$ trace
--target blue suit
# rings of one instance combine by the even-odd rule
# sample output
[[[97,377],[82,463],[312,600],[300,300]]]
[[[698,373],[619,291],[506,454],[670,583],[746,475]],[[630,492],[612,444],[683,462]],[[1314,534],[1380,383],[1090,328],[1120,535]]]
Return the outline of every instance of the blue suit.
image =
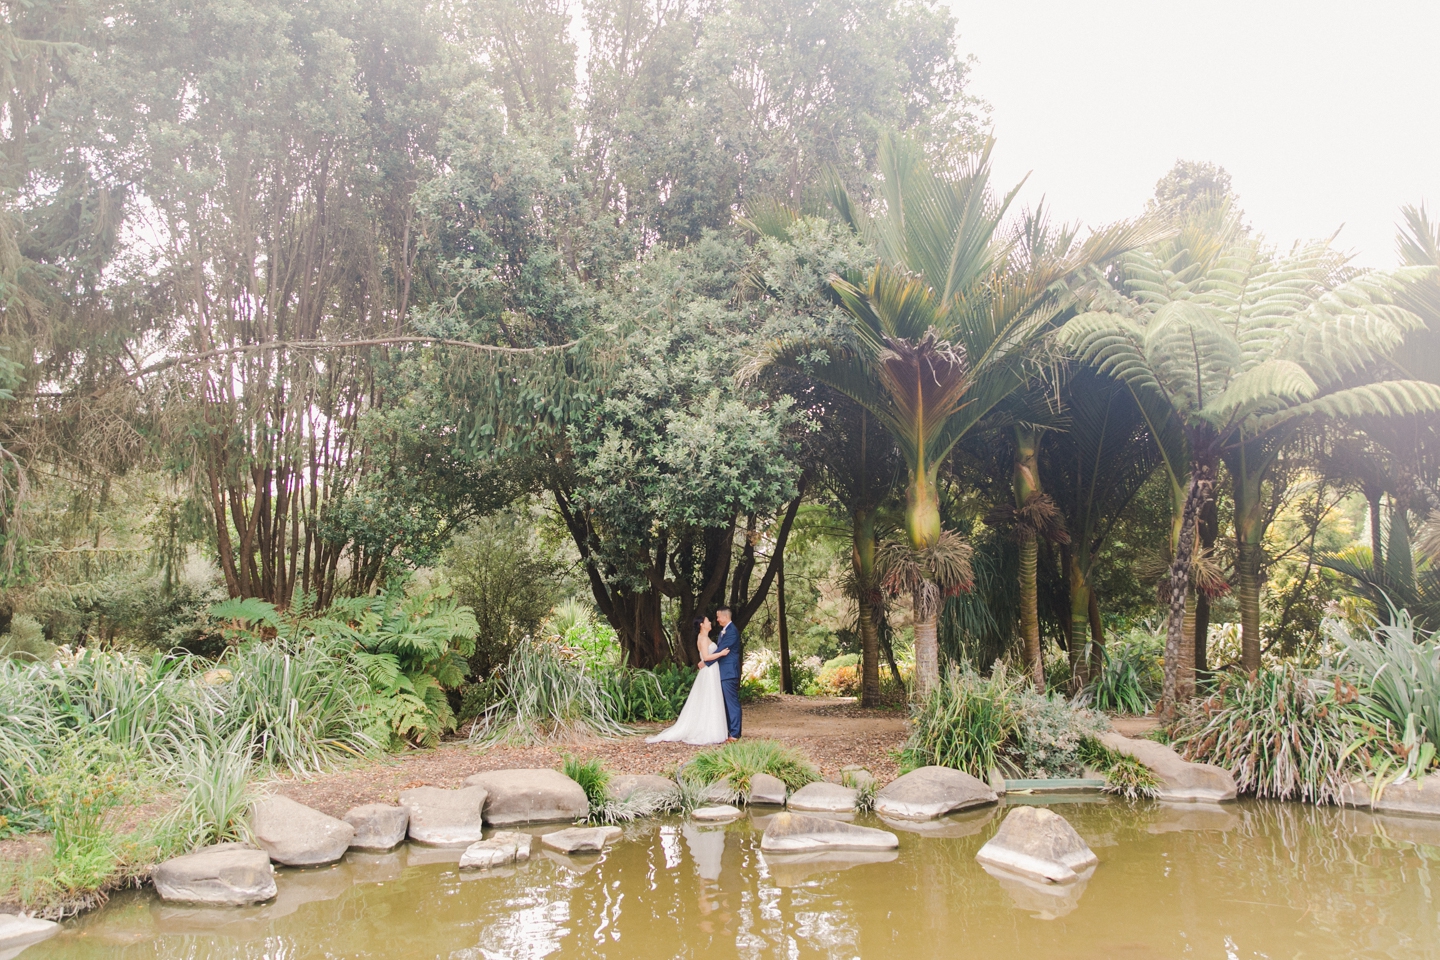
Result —
[[[723,628],[716,642],[716,653],[729,648],[729,655],[721,657],[715,662],[719,669],[728,723],[728,736],[735,738],[741,737],[742,721],[741,706],[739,693],[742,658],[741,638],[737,626],[732,622]]]

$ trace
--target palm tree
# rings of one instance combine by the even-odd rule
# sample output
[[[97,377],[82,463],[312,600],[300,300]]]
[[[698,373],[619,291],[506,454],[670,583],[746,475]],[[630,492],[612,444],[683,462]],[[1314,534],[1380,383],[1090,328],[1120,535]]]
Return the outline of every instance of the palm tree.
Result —
[[[1186,695],[1181,678],[1183,629],[1197,516],[1215,487],[1217,462],[1223,458],[1232,476],[1244,668],[1259,667],[1259,578],[1262,538],[1260,489],[1282,445],[1307,421],[1440,412],[1440,386],[1417,380],[1373,380],[1373,371],[1420,320],[1394,302],[1398,293],[1421,275],[1415,272],[1353,274],[1327,245],[1316,244],[1282,258],[1254,240],[1231,240],[1212,256],[1198,257],[1183,249],[1163,259],[1156,250],[1132,254],[1124,259],[1126,301],[1115,309],[1086,313],[1063,328],[1061,339],[1081,357],[1126,382],[1156,432],[1173,423],[1183,432],[1189,452],[1188,476],[1172,570],[1162,709],[1172,712],[1178,696]]]
[[[870,219],[843,189],[832,189],[832,201],[843,218],[875,244],[880,260],[868,273],[832,280],[849,320],[841,336],[794,339],[770,344],[754,365],[781,364],[799,369],[861,404],[893,438],[907,466],[904,542],[883,545],[879,560],[891,590],[910,592],[915,606],[916,694],[923,697],[939,679],[937,618],[944,595],[969,585],[969,547],[941,526],[938,469],[956,443],[995,405],[1027,380],[1023,362],[1034,342],[1064,317],[1073,300],[1063,283],[1090,264],[1105,262],[1149,237],[1128,223],[1102,231],[1079,243],[1072,230],[1043,248],[1025,243],[1023,234],[996,235],[1014,192],[997,201],[990,190],[990,143],[954,176],[939,175],[925,162],[921,148],[911,141],[889,136],[880,151],[882,212]]]

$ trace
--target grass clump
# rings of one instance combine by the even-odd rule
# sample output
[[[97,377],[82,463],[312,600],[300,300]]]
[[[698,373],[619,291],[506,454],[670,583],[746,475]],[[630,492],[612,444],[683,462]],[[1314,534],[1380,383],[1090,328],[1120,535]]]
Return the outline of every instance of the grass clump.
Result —
[[[1088,737],[1082,744],[1080,755],[1085,765],[1101,771],[1105,781],[1104,792],[1130,799],[1151,798],[1158,796],[1161,781],[1155,773],[1135,758],[1107,747],[1098,740]]]
[[[765,773],[778,778],[792,791],[820,779],[818,772],[799,751],[770,740],[747,740],[733,742],[695,755],[682,771],[686,778],[706,787],[725,782],[744,800],[749,796],[752,778],[757,774]]]
[[[1123,714],[1144,715],[1152,708],[1158,689],[1158,674],[1159,638],[1142,632],[1099,648],[1100,663],[1098,672],[1085,690],[1086,700],[1097,709]]]
[[[653,671],[623,667],[613,667],[603,671],[599,675],[603,690],[611,705],[611,715],[620,723],[653,722],[669,722],[677,717],[682,709],[698,674],[695,669],[671,663]]]
[[[581,659],[565,657],[556,644],[528,639],[518,643],[502,671],[491,682],[490,704],[472,725],[470,739],[486,744],[507,743],[531,745],[588,734],[619,737],[630,732],[615,715],[615,706],[597,677]]]
[[[1030,776],[1044,778],[1075,776],[1082,766],[1081,744],[1094,737],[1108,726],[1104,716],[1055,694],[1037,694],[1023,676],[1011,676],[1003,663],[997,663],[988,678],[968,666],[952,667],[926,699],[911,711],[912,733],[900,752],[901,767],[906,771],[931,764],[958,769],[985,780],[994,769],[1009,777]]]
[[[841,785],[856,790],[855,810],[862,812],[874,811],[875,800],[879,787],[878,781],[867,771],[861,770],[842,770],[840,779]]]
[[[612,777],[598,758],[586,760],[567,754],[564,758],[563,773],[579,784],[585,792],[589,805],[588,822],[596,824],[618,824],[679,809],[683,803],[673,794],[639,793],[617,798],[610,789]]]

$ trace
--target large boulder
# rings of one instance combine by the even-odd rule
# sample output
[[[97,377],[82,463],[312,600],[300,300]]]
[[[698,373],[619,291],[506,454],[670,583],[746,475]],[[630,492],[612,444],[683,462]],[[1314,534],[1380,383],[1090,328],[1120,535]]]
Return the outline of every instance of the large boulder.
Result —
[[[205,848],[193,853],[166,861],[153,868],[152,879],[156,890],[162,900],[229,905],[243,905],[264,901],[276,896],[277,888],[269,857],[265,852],[243,844],[225,843]]]
[[[11,958],[28,946],[40,942],[59,932],[59,924],[51,921],[30,917],[8,914],[0,914],[0,953]]]
[[[482,811],[487,795],[483,788],[471,786],[453,790],[427,786],[403,791],[399,796],[400,803],[409,814],[408,836],[414,841],[435,846],[467,846],[481,839],[483,831]]]
[[[807,853],[828,850],[872,851],[898,849],[898,839],[894,834],[881,830],[799,813],[783,812],[771,817],[761,840],[761,851],[776,853]]]
[[[308,866],[334,862],[342,857],[355,835],[355,828],[345,821],[334,818],[283,796],[272,796],[259,801],[254,805],[251,826],[256,844],[267,853],[272,861],[289,866]]]
[[[956,811],[997,802],[997,792],[983,781],[961,771],[939,766],[925,766],[903,775],[876,792],[875,813],[890,819],[920,821],[934,819]]]
[[[586,817],[589,812],[589,800],[580,785],[559,771],[548,769],[518,769],[487,772],[473,775],[466,779],[467,786],[483,788],[487,796],[483,812],[485,823],[497,826],[536,822],[574,820]]]
[[[621,775],[613,777],[608,784],[608,790],[611,797],[621,802],[633,800],[647,803],[659,809],[678,804],[680,797],[680,788],[673,780],[659,776],[647,774],[638,775]]]
[[[828,813],[854,813],[858,793],[855,789],[837,784],[817,781],[806,785],[790,795],[787,804],[788,808],[794,811]]]
[[[1372,809],[1379,813],[1418,816],[1440,817],[1440,777],[1431,776],[1420,782],[1409,780],[1388,785],[1382,790],[1378,799],[1373,798],[1371,784],[1357,781],[1343,785],[1340,792],[1340,802],[1344,805]]]
[[[614,825],[600,827],[573,827],[549,833],[542,836],[541,841],[543,845],[564,854],[591,853],[599,852],[607,845],[620,837],[623,831]]]
[[[1070,883],[1080,879],[1081,874],[1098,863],[1098,858],[1064,818],[1043,807],[1021,806],[1009,813],[996,833],[976,854],[976,859],[984,866],[1010,872],[1032,880],[1051,883]]]
[[[519,861],[529,860],[532,837],[528,834],[506,831],[497,831],[490,837],[469,846],[462,855],[458,865],[461,869],[484,868],[492,868],[509,865]]]
[[[748,803],[754,805],[772,805],[785,806],[787,798],[787,788],[785,783],[778,778],[766,773],[758,773],[752,776],[748,798]]]
[[[396,846],[404,840],[408,832],[409,814],[405,807],[382,804],[366,804],[352,808],[342,818],[354,828],[354,836],[350,845],[352,849],[375,851],[386,851]]]
[[[1183,760],[1171,747],[1146,739],[1131,739],[1114,732],[1101,734],[1101,741],[1106,747],[1134,758],[1154,772],[1161,781],[1158,798],[1167,801],[1202,801],[1215,802],[1235,799],[1237,791],[1235,780],[1230,773],[1215,765],[1194,763]]]

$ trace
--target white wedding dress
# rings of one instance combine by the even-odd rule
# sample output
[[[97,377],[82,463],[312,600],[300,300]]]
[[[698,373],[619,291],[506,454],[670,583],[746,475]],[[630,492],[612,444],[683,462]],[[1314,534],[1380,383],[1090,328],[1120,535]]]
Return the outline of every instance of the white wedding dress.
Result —
[[[647,738],[647,742],[682,742],[696,745],[722,743],[728,739],[728,724],[717,661],[713,661],[700,669],[684,706],[675,724],[655,735]],[[713,653],[717,645],[712,641],[708,649],[709,653]]]

